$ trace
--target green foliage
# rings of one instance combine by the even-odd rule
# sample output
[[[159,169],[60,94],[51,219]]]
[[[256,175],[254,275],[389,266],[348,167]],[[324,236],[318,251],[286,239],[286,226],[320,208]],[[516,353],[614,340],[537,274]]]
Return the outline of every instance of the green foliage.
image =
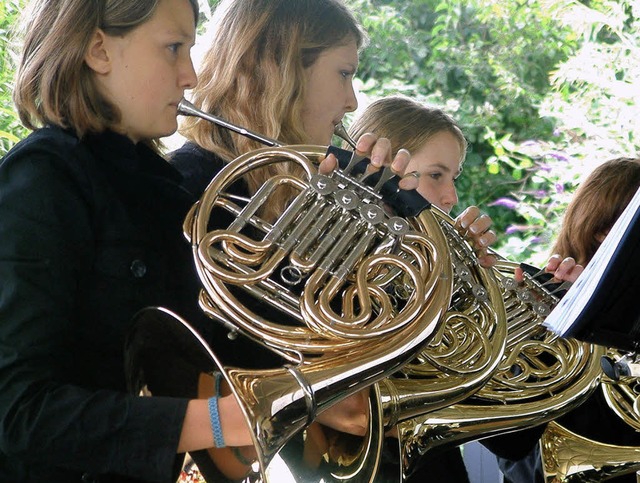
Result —
[[[14,69],[11,52],[11,37],[23,2],[16,0],[6,0],[0,4],[0,158],[14,144],[24,135],[24,131],[19,122],[11,101]]]
[[[509,2],[498,0],[350,0],[349,4],[358,14],[371,37],[370,45],[361,58],[360,75],[366,95],[373,98],[400,91],[444,108],[457,119],[470,143],[463,174],[458,183],[461,208],[475,203],[491,215],[500,238],[499,251],[518,260],[543,262],[569,197],[586,171],[615,155],[635,155],[640,134],[633,113],[638,104],[633,86],[639,86],[638,71],[637,2],[594,0],[588,6],[571,0],[549,0]]]
[[[538,190],[545,195],[538,200],[522,189],[518,194],[522,202],[515,210],[518,215],[524,216],[533,208],[544,216],[540,224],[532,223],[530,219],[518,237],[526,243],[535,240],[542,240],[544,244],[553,239],[566,205],[578,184],[594,167],[609,159],[622,156],[637,156],[640,137],[640,128],[636,121],[640,96],[637,88],[640,84],[640,23],[638,17],[640,5],[633,2],[603,0],[591,2],[590,7],[574,2],[555,2],[554,15],[562,22],[571,26],[580,42],[574,54],[550,72],[550,81],[553,89],[546,95],[540,106],[540,114],[555,119],[554,136],[540,137],[534,142],[522,143],[515,149],[524,150],[540,167],[531,180],[538,183]],[[540,249],[527,255],[531,258],[542,259]]]

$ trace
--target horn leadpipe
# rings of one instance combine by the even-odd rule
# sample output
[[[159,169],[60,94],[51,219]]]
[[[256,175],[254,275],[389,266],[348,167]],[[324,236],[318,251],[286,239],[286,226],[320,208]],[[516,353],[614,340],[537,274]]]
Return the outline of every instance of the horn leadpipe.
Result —
[[[342,139],[346,142],[355,150],[356,148],[356,144],[354,140],[350,136],[347,131],[342,122],[340,122],[334,126],[334,134]]]
[[[185,99],[182,99],[177,105],[178,114],[189,116],[199,117],[206,120],[256,141],[270,147],[281,147],[284,145],[280,141],[272,139],[242,127],[229,122],[219,117],[196,108],[193,104]]]

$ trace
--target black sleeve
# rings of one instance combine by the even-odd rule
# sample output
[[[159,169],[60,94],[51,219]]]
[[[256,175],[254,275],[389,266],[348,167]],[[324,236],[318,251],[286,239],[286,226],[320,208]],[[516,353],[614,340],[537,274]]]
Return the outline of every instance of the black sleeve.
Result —
[[[497,456],[503,458],[511,460],[518,460],[524,457],[535,447],[543,433],[546,425],[535,426],[535,427],[491,437],[480,440],[480,443]]]
[[[0,425],[0,464],[9,461],[81,471],[122,474],[139,478],[167,479],[171,472],[188,400],[173,398],[142,398],[120,391],[101,389],[99,380],[91,387],[74,380],[79,364],[74,348],[80,324],[90,328],[93,320],[78,320],[76,299],[80,283],[78,273],[91,262],[92,219],[90,215],[90,195],[85,188],[81,170],[65,169],[73,153],[57,154],[27,150],[4,160],[0,167]],[[78,167],[84,166],[82,160],[75,160]]]
[[[182,186],[198,199],[201,196],[215,175],[221,170],[224,165],[224,161],[213,153],[207,151],[192,143],[187,142],[180,148],[170,154],[169,158],[172,165],[180,172],[183,177]]]

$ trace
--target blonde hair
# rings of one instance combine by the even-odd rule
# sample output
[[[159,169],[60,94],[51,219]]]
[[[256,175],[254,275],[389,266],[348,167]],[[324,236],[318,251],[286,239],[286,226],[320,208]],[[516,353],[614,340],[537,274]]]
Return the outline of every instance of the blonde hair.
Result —
[[[287,144],[306,143],[308,137],[302,128],[301,112],[305,91],[305,69],[313,65],[319,55],[328,49],[355,41],[359,49],[366,39],[354,17],[340,0],[223,0],[216,10],[212,24],[213,34],[198,75],[199,83],[192,93],[192,101],[202,109],[220,116],[226,120]],[[262,145],[201,119],[191,118],[184,122],[181,132],[186,138],[226,160],[231,160]],[[269,178],[279,172],[290,172],[290,166],[280,164],[250,174],[246,177],[250,192],[254,192]],[[284,207],[286,195],[281,203],[266,209],[273,217]]]
[[[589,262],[600,245],[603,238],[629,203],[640,186],[640,158],[618,158],[605,162],[599,166],[582,182],[568,206],[564,216],[560,232],[552,249],[552,253],[557,253],[564,257],[573,257],[577,263],[584,265]]]
[[[100,132],[121,122],[119,110],[98,91],[93,79],[93,73],[84,61],[86,49],[96,30],[101,29],[108,35],[123,36],[151,18],[161,0],[34,0],[25,12],[25,21],[22,28],[24,38],[21,59],[17,70],[16,83],[13,98],[22,123],[31,130],[49,123],[72,129],[81,137],[88,132]],[[197,0],[189,0],[197,23],[199,12]]]
[[[370,104],[350,127],[351,138],[356,139],[366,132],[372,132],[382,137],[388,138],[391,143],[392,153],[403,147],[411,152],[416,152],[435,135],[443,131],[451,132],[457,140],[460,146],[463,161],[467,147],[467,142],[461,130],[452,117],[439,108],[427,106],[405,96],[395,95],[379,99]]]

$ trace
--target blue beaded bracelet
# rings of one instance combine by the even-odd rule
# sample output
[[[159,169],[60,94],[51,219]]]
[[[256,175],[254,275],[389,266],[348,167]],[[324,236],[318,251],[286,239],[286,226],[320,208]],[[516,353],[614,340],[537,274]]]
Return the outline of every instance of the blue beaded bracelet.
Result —
[[[220,394],[220,388],[221,374],[217,372],[215,379],[215,395],[208,400],[208,406],[215,447],[222,448],[226,446],[224,440],[222,432],[218,407],[218,398]]]

